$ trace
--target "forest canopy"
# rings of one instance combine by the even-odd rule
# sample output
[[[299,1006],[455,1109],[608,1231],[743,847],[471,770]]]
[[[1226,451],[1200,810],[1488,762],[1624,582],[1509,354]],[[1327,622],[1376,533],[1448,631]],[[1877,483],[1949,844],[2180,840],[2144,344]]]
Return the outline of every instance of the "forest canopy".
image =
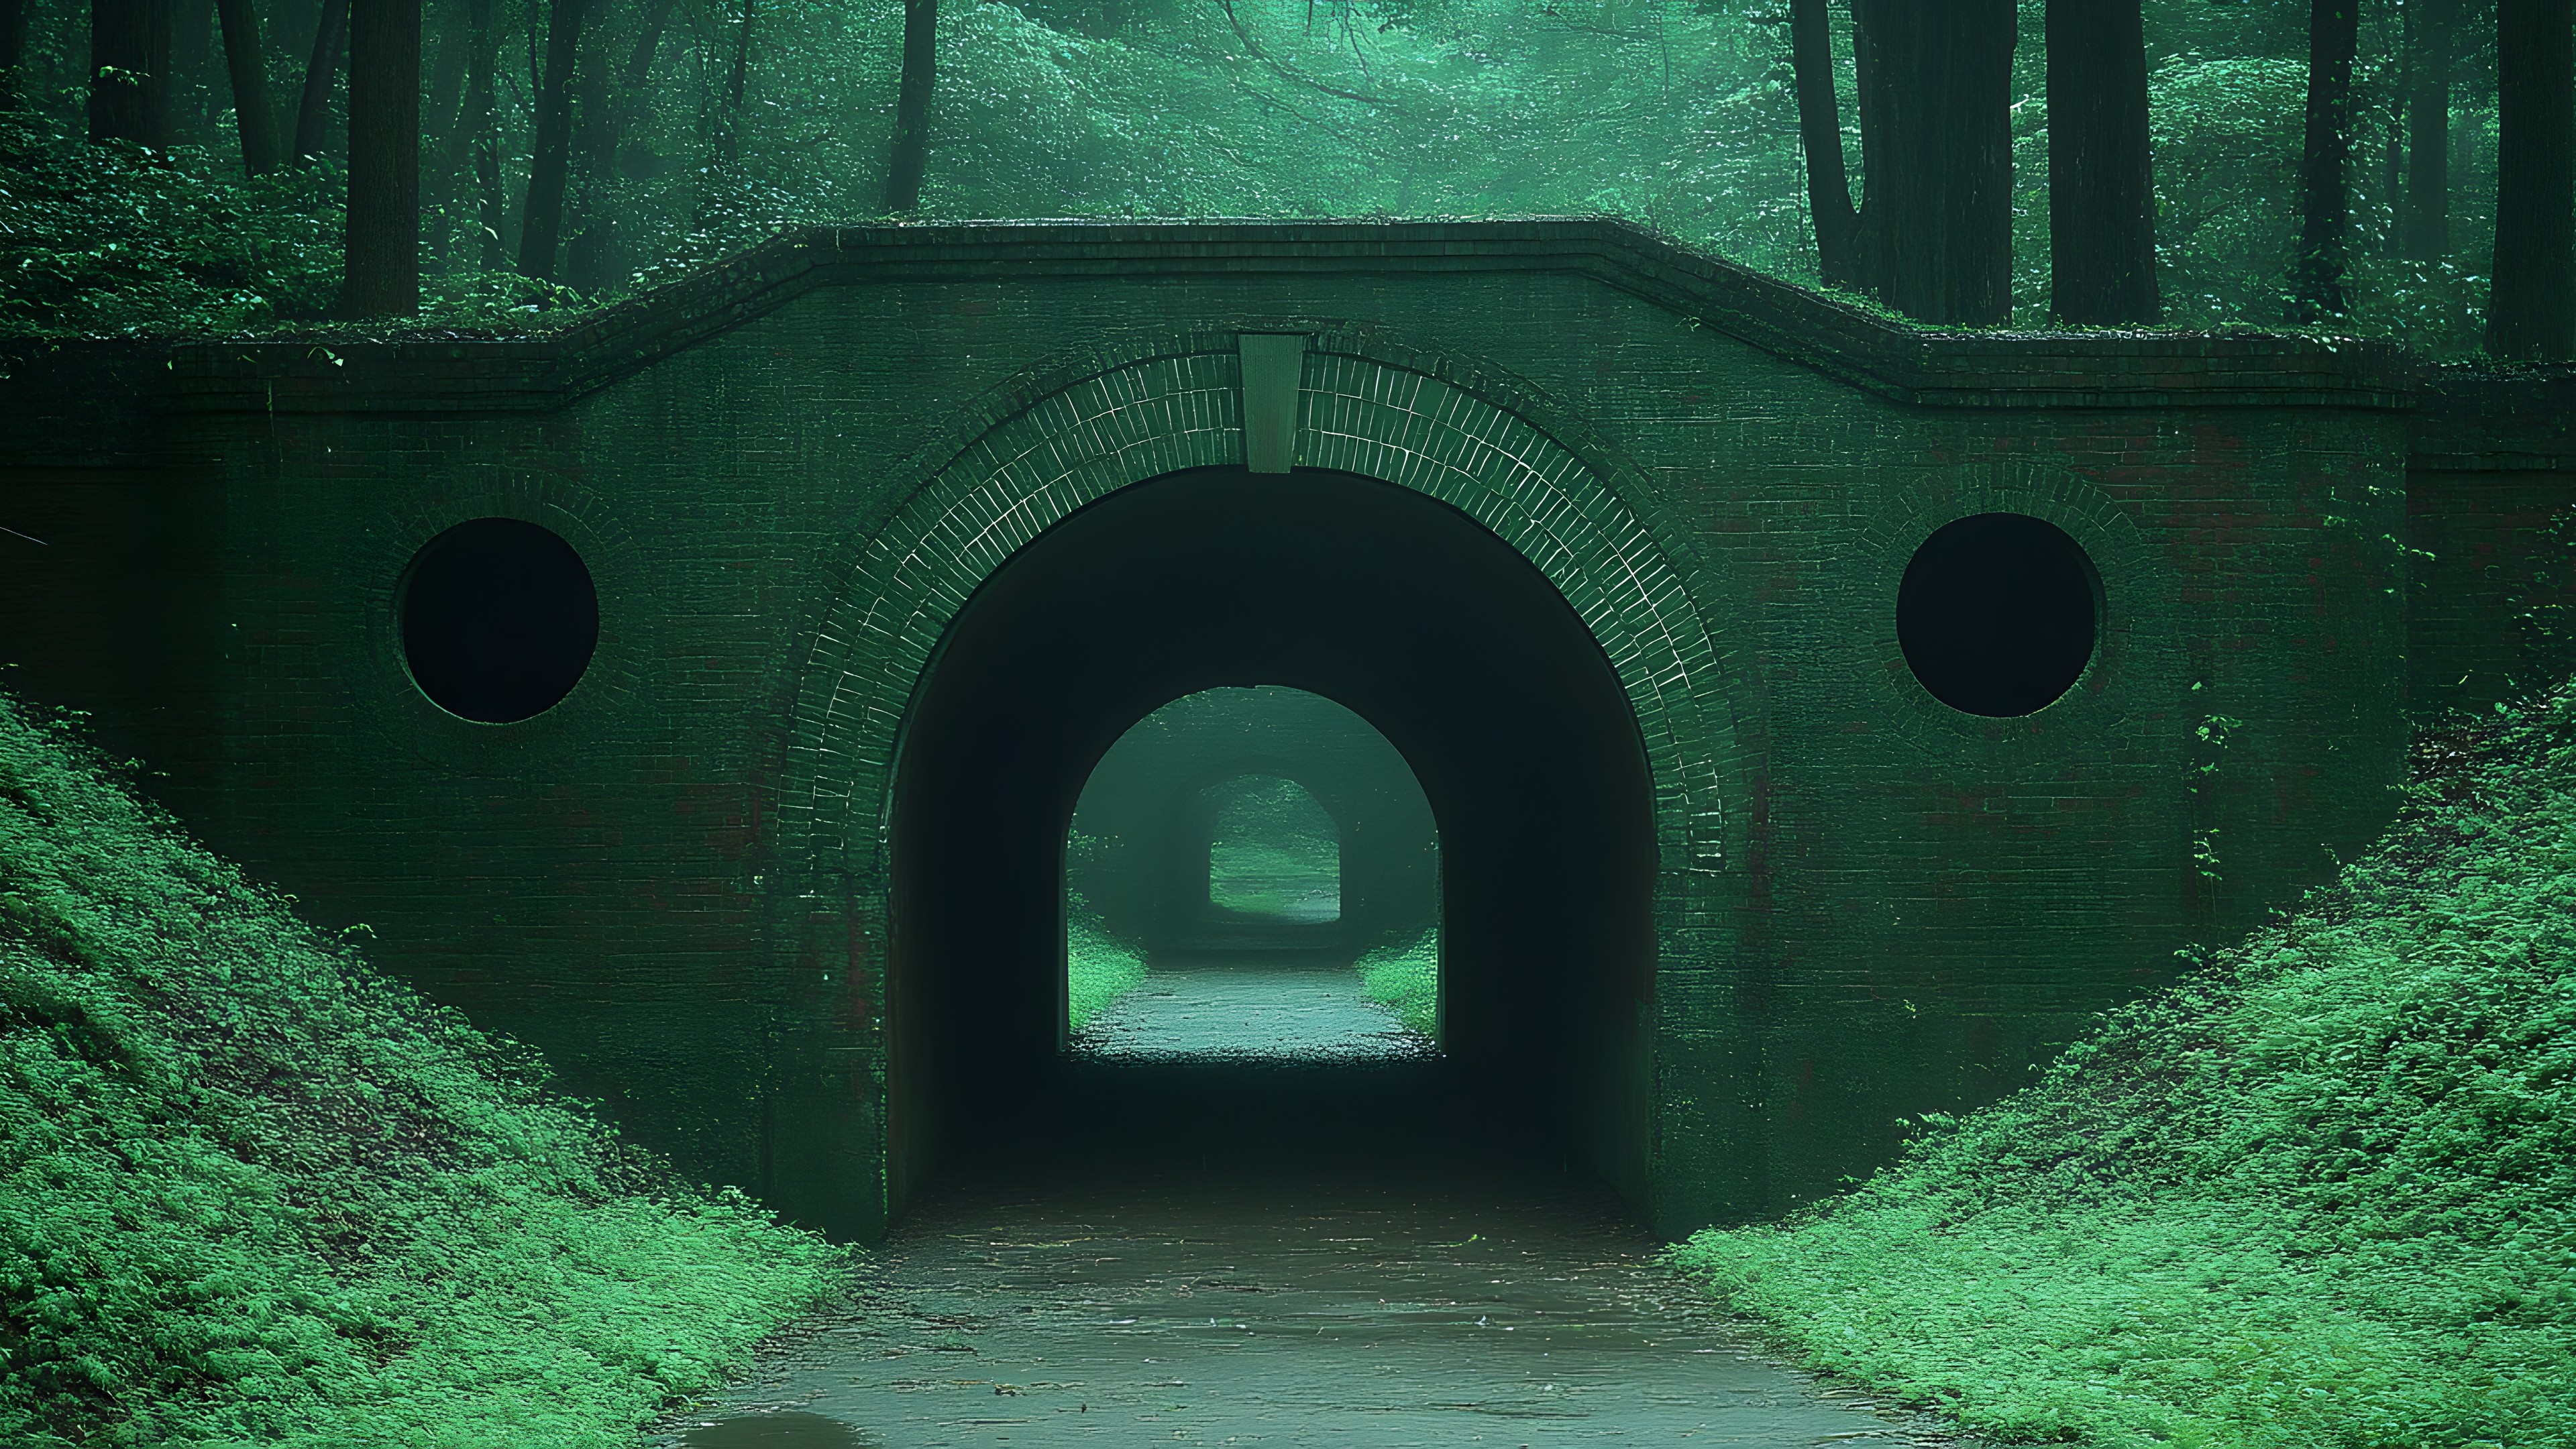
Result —
[[[1834,282],[1923,321],[2037,327],[2056,321],[2201,328],[2302,326],[2387,337],[2435,356],[2564,357],[2570,340],[2549,308],[2492,307],[2500,185],[2533,241],[2509,252],[2506,284],[2540,298],[2567,291],[2567,0],[2130,0],[2129,6],[1978,0],[1936,26],[1889,0],[523,0],[0,0],[11,94],[0,143],[0,325],[15,336],[258,332],[417,309],[419,327],[540,330],[802,223],[967,218],[1619,216],[1740,263],[1806,283]],[[1911,282],[1820,253],[1819,236],[1955,272]],[[2113,258],[2089,305],[2058,297],[2087,255]],[[2487,318],[2507,313],[2539,329],[2497,343]]]

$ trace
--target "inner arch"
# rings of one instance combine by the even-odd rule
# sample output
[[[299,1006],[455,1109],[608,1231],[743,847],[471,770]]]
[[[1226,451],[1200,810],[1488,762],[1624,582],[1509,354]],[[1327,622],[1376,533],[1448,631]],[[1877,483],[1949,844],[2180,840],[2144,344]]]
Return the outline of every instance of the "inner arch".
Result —
[[[1597,640],[1537,567],[1463,512],[1417,492],[1356,475],[1309,469],[1279,477],[1211,467],[1120,490],[1066,518],[997,568],[956,615],[914,700],[898,760],[889,829],[893,921],[888,998],[890,1186],[899,1203],[935,1160],[1032,1131],[1061,1137],[1088,1122],[1115,1141],[1282,1151],[1264,1133],[1291,1121],[1310,1134],[1334,1128],[1330,1082],[1066,1082],[1059,1056],[1062,841],[1091,768],[1127,728],[1167,701],[1220,685],[1283,684],[1334,699],[1366,720],[1406,758],[1430,803],[1442,843],[1446,1053],[1414,1107],[1413,1139],[1496,1133],[1534,1138],[1554,1159],[1587,1164],[1633,1197],[1643,1191],[1650,1130],[1648,1049],[1657,861],[1653,788],[1631,703]],[[1347,1102],[1354,1133],[1370,1104]]]

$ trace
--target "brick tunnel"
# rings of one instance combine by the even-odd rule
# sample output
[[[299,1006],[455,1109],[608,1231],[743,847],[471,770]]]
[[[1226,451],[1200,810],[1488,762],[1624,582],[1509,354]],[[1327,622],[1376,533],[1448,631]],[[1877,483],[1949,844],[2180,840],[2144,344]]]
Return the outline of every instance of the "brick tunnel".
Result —
[[[526,1041],[644,1145],[836,1234],[874,1238],[938,1163],[1081,1114],[1056,1064],[1062,838],[1084,778],[1123,729],[1194,688],[1267,682],[1353,709],[1401,752],[1437,815],[1445,880],[1449,1055],[1425,1099],[1442,1134],[1489,1130],[1608,1179],[1660,1232],[1781,1213],[1896,1152],[1909,1119],[1993,1101],[2108,1008],[2173,979],[2179,946],[2241,934],[2371,840],[2392,810],[2416,707],[2498,698],[2533,526],[2563,499],[2563,441],[2540,427],[2492,440],[2497,418],[2564,415],[2546,388],[2419,374],[2383,350],[2300,338],[1919,333],[1606,221],[912,226],[800,232],[543,341],[72,343],[0,374],[0,470],[24,544],[0,582],[0,646],[15,694],[92,714],[103,751],[148,762],[157,801],[328,929],[368,923],[372,958],[443,1004]],[[1945,654],[1907,644],[1908,617],[2016,608],[1979,592],[1996,551],[2044,554],[2074,597],[2058,676],[2028,698],[1980,674],[1973,630]],[[521,690],[456,694],[469,639],[415,626],[411,604],[474,581],[433,566],[461,538],[550,581]],[[1208,1136],[1186,1091],[1138,1089],[1167,1132]],[[2243,719],[2217,755],[2196,726]]]
[[[895,1202],[936,1163],[1035,1132],[1059,1141],[1092,1121],[1179,1153],[1359,1142],[1391,1115],[1429,1141],[1490,1140],[1575,1161],[1642,1197],[1652,1130],[1648,1053],[1656,850],[1650,777],[1628,696],[1587,626],[1528,560],[1449,504],[1375,479],[1317,469],[1270,476],[1223,468],[1180,472],[1125,489],[1060,522],[1001,566],[956,615],[905,726],[893,797],[887,1108]],[[1437,1081],[1404,1080],[1414,1106],[1393,1112],[1374,1087],[1339,1095],[1307,1073],[1137,1066],[1069,1081],[1059,1069],[1061,843],[1078,795],[1097,762],[1132,723],[1168,700],[1217,685],[1286,684],[1341,702],[1377,728],[1413,768],[1437,818],[1443,849],[1448,1012]]]

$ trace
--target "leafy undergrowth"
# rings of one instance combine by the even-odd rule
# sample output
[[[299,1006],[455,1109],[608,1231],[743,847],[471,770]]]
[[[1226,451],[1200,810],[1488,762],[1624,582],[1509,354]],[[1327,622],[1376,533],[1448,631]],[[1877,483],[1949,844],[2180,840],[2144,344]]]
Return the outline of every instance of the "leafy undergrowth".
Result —
[[[709,1387],[766,1331],[827,1297],[846,1276],[844,1251],[773,1222],[739,1194],[691,1189],[589,1117],[541,1092],[533,1062],[382,977],[100,775],[63,733],[0,697],[0,1442],[13,1445],[622,1446],[667,1401]]]
[[[1437,1037],[1439,931],[1434,926],[1407,944],[1376,948],[1361,956],[1355,964],[1368,998],[1392,1009],[1406,1028],[1426,1037]]]
[[[1077,897],[1068,919],[1068,994],[1070,1030],[1079,1031],[1101,1011],[1142,982],[1146,971],[1140,951],[1110,934],[1098,919]]]
[[[262,178],[244,178],[216,159],[194,150],[152,151],[126,143],[97,144],[49,133],[22,116],[0,111],[0,337],[177,337],[255,335],[514,335],[568,325],[583,313],[581,299],[559,287],[496,271],[430,275],[418,318],[357,324],[333,323],[342,268],[342,186],[327,166],[288,167]]]
[[[1675,1252],[1680,1263],[1819,1367],[1939,1408],[1997,1438],[2113,1445],[2328,1446],[2374,1449],[2576,1445],[2576,909],[2576,701],[2562,691],[2463,747],[2430,749],[2409,816],[2335,885],[2174,992],[2116,1013],[2024,1093],[1961,1119],[1933,1118],[1906,1158],[1854,1192],[1786,1224],[1701,1233]]]

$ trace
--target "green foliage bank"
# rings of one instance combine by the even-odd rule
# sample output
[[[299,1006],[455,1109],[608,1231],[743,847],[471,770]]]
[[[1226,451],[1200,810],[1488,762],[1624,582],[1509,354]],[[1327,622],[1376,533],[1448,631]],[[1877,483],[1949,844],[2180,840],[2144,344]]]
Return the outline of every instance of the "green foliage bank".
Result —
[[[2414,809],[2383,845],[2291,918],[2227,953],[2184,989],[2116,1013],[2024,1093],[1963,1119],[1932,1118],[1905,1161],[1790,1224],[1700,1234],[1676,1252],[1681,1263],[1820,1367],[1943,1408],[1973,1428],[2005,1438],[2113,1445],[2264,1445],[2377,1449],[2576,1445],[2576,900],[2576,696],[2563,692],[2495,730],[2472,751],[2432,750]]]
[[[827,1296],[843,1273],[842,1252],[770,1221],[740,1196],[686,1187],[589,1117],[542,1094],[533,1065],[370,969],[100,775],[62,733],[0,698],[0,1444],[41,1445],[622,1446],[662,1404],[708,1386],[770,1328]]]
[[[1355,964],[1366,997],[1390,1008],[1406,1028],[1427,1038],[1438,1038],[1438,980],[1439,934],[1436,926],[1407,943],[1380,947],[1363,954]]]

